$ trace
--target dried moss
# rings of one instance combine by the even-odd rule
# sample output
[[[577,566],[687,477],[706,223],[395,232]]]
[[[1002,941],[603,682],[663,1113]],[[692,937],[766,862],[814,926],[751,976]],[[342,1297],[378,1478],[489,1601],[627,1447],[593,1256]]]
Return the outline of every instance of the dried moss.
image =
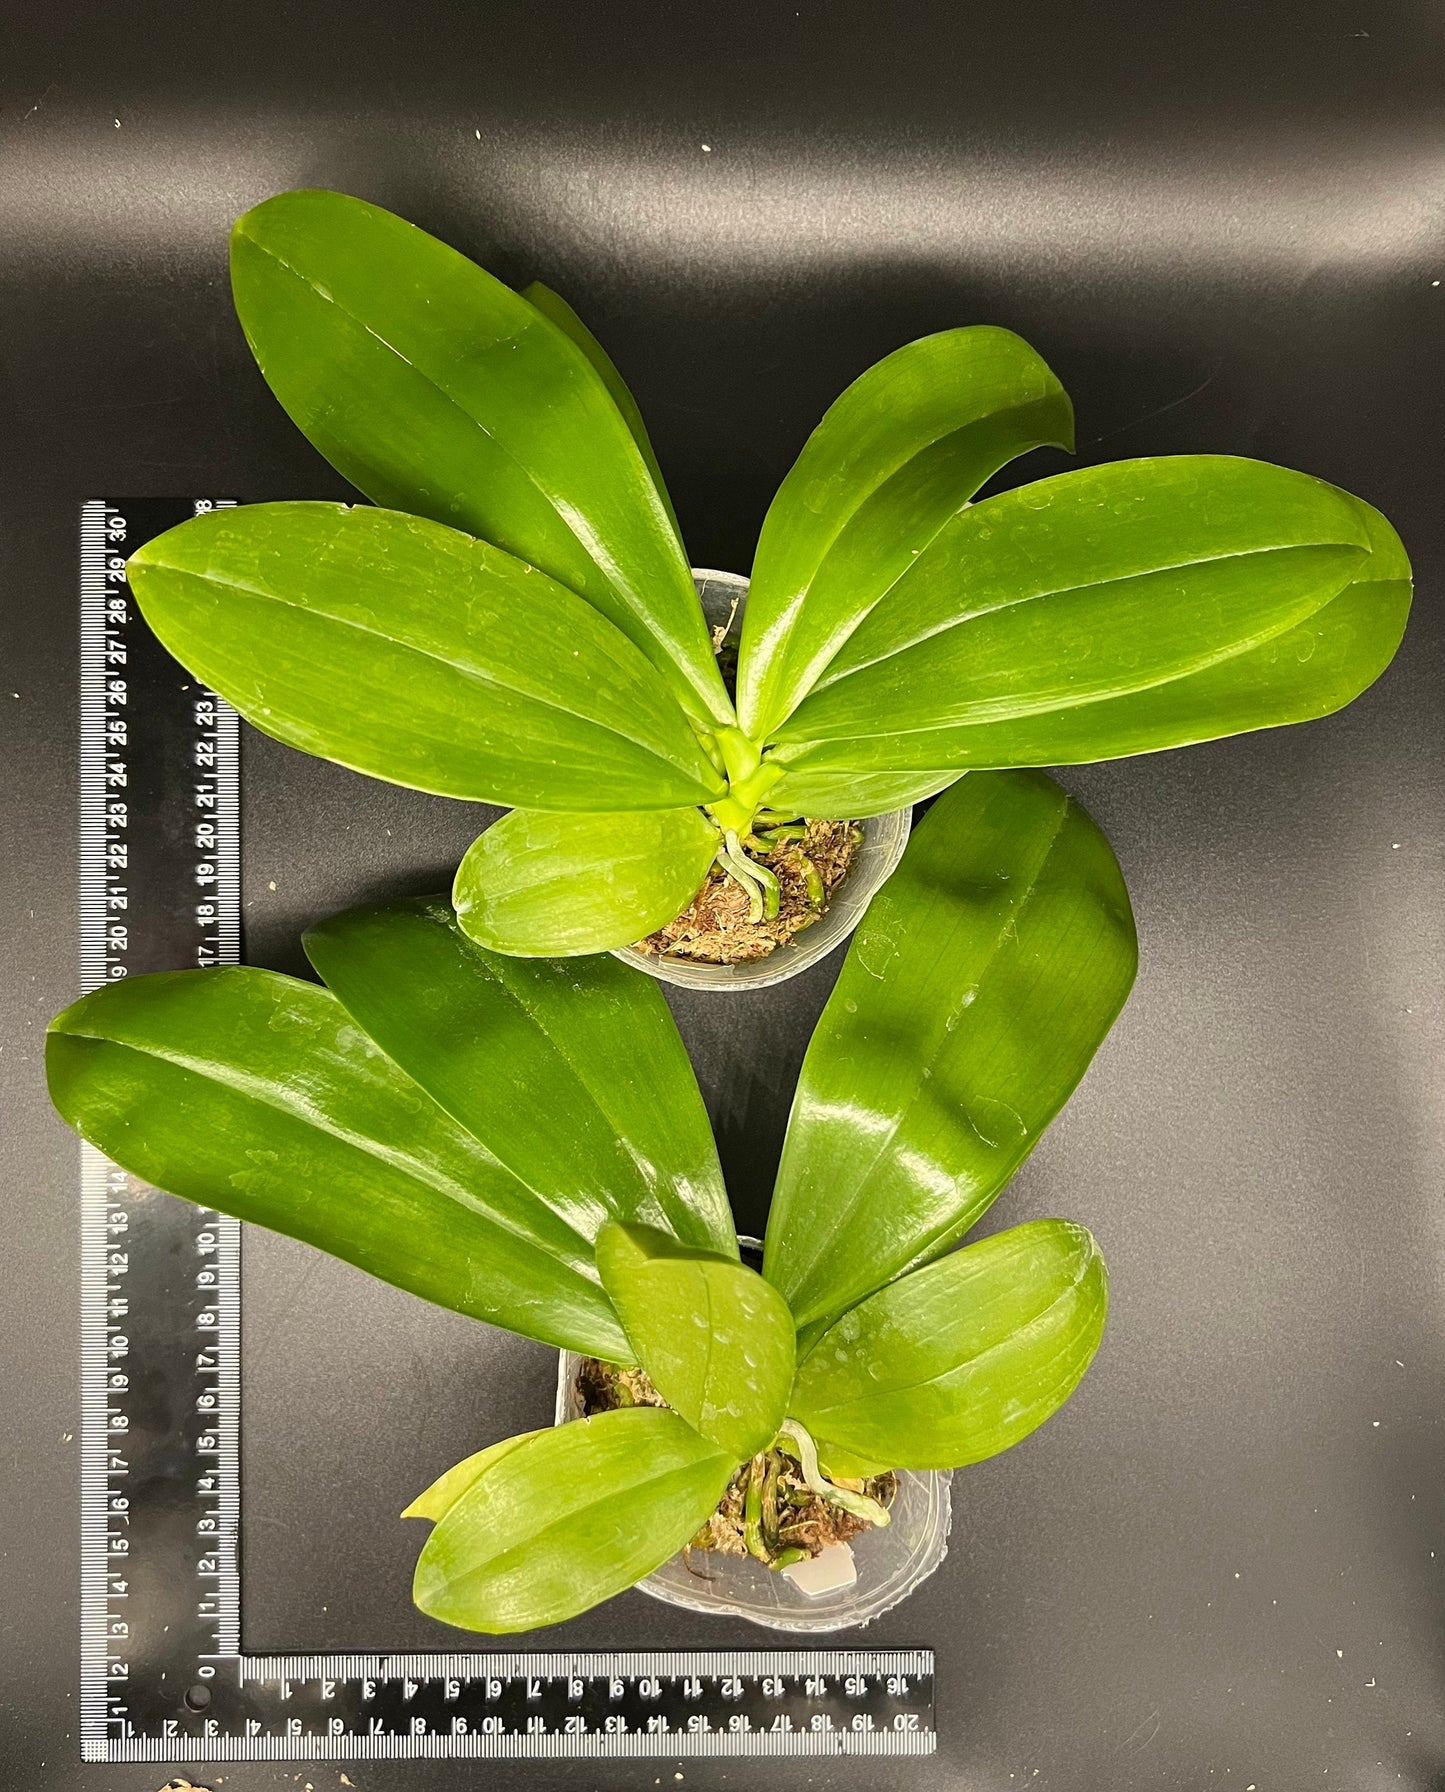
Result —
[[[715,865],[691,905],[673,921],[637,944],[645,952],[702,963],[723,964],[752,962],[767,957],[825,913],[833,895],[847,873],[863,837],[860,824],[848,821],[810,820],[805,840],[782,842],[770,852],[749,851],[748,856],[773,871],[780,885],[779,912],[775,918],[750,921],[747,891]],[[810,892],[809,869],[816,880]]]

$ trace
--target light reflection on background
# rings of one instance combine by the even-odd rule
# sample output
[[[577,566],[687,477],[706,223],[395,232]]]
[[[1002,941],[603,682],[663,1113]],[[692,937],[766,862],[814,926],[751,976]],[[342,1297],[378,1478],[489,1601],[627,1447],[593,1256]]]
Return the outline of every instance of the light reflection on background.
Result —
[[[1289,275],[1339,268],[1388,270],[1422,262],[1440,244],[1445,154],[1421,148],[1418,135],[1331,150],[1281,134],[1224,154],[1216,144],[1160,142],[1146,171],[1085,141],[1074,154],[1019,142],[976,153],[945,145],[891,146],[876,158],[843,140],[757,145],[742,140],[664,145],[602,133],[491,131],[468,122],[384,125],[387,168],[408,167],[408,191],[375,171],[367,134],[351,119],[214,117],[157,132],[140,120],[38,114],[11,132],[0,166],[0,220],[6,240],[42,246],[77,237],[125,256],[154,250],[211,256],[235,215],[265,196],[294,185],[338,184],[337,168],[353,170],[348,188],[399,209],[449,214],[470,234],[549,245],[560,258],[647,265],[708,279],[828,270],[856,262],[963,266],[980,273],[1026,264],[1138,279],[1153,266],[1161,276],[1257,279],[1262,266]]]

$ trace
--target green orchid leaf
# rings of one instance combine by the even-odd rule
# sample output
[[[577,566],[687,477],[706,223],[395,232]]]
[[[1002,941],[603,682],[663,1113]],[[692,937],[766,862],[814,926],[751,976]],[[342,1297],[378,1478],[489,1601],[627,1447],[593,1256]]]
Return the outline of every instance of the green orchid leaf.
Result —
[[[560,957],[603,952],[638,941],[679,915],[700,889],[720,843],[718,829],[700,810],[693,808],[614,814],[555,814],[518,810],[496,822],[472,844],[459,867],[452,896],[459,923],[467,936],[489,949],[510,955]]]
[[[1050,369],[1024,341],[1005,329],[983,326],[950,330],[907,344],[869,369],[831,405],[771,504],[759,541],[741,640],[738,704],[742,726],[756,741],[766,740],[799,703],[864,619],[885,597],[953,515],[1010,459],[1041,445],[1073,448],[1071,404]]]
[[[126,1170],[171,1193],[300,1239],[423,1298],[544,1342],[627,1362],[631,1350],[598,1282],[591,1243],[607,1211],[588,1190],[554,1204],[521,1182],[359,1030],[335,996],[310,984],[256,969],[234,968],[137,977],[99,989],[56,1017],[46,1043],[50,1095],[64,1119]]]
[[[335,467],[378,505],[425,516],[493,543],[583,596],[639,647],[696,719],[730,722],[732,715],[676,528],[626,420],[589,355],[538,307],[444,244],[382,209],[334,192],[296,190],[265,201],[239,219],[232,235],[231,272],[236,309],[262,373],[291,418]]]
[[[1073,710],[1058,710],[968,729],[966,740],[978,760],[1057,764],[1127,756],[1248,731],[1313,720],[1339,710],[1368,688],[1390,663],[1403,635],[1411,603],[1411,571],[1398,535],[1378,512],[1353,499],[1369,534],[1372,551],[1356,578],[1308,618],[1262,645],[1182,678]],[[823,774],[798,768],[790,770],[776,791],[809,790]]]
[[[540,282],[532,282],[522,292],[522,296],[571,339],[587,357],[603,382],[622,416],[653,479],[654,484],[680,540],[681,533],[663,476],[637,403],[612,360],[575,311],[562,297]]]
[[[561,1622],[636,1584],[686,1544],[718,1504],[737,1465],[714,1449],[673,1412],[634,1406],[536,1433],[489,1464],[447,1511],[428,1539],[417,1563],[412,1596],[422,1612],[457,1627],[489,1633],[519,1632]]]
[[[1138,958],[1126,887],[1108,843],[1086,814],[1041,772],[972,773],[943,795],[913,833],[899,867],[869,905],[804,1059],[769,1219],[764,1273],[782,1292],[807,1336],[898,1275],[951,1247],[991,1204],[1080,1080],[1128,995]]]
[[[464,1459],[447,1470],[409,1504],[400,1515],[403,1519],[418,1518],[438,1523],[487,1469],[518,1447],[544,1433],[533,1431],[504,1439]]]
[[[1350,670],[1339,676],[1340,649],[1313,657],[1298,647],[1352,580],[1370,580],[1371,529],[1363,506],[1320,481],[1261,462],[1203,456],[1119,463],[1070,473],[988,499],[954,518],[862,624],[781,732],[777,761],[802,771],[894,771],[1031,763],[1038,752],[1053,762],[1109,757],[1287,720],[1321,712],[1368,683],[1399,634],[1398,598],[1372,583],[1366,625],[1344,652]],[[1282,662],[1264,651],[1289,635],[1295,643]],[[1136,703],[1150,720],[1134,721]]]
[[[786,1303],[776,1289],[749,1267],[725,1257],[688,1250],[652,1228],[610,1225],[598,1235],[597,1260],[603,1282],[643,1368],[669,1405],[698,1433],[738,1462],[768,1448],[786,1414],[795,1361],[794,1323]]]
[[[661,808],[717,797],[724,787],[680,707],[640,652],[586,603],[538,571],[459,531],[397,512],[319,503],[285,503],[212,511],[166,532],[130,558],[128,578],[147,620],[170,651],[264,731],[289,744],[390,781],[450,796],[544,808]]]
[[[962,1468],[1016,1445],[1062,1406],[1082,1378],[1101,1341],[1107,1305],[1107,1279],[1102,1258],[1089,1232],[1066,1221],[1046,1220],[1024,1224],[953,1253],[896,1281],[837,1320],[817,1341],[800,1366],[789,1410],[819,1439],[820,1458],[830,1467],[829,1443],[851,1456],[916,1470]]]
[[[315,969],[365,1032],[440,1105],[540,1199],[569,1213],[586,1209],[588,1233],[607,1216],[657,1227],[688,1244],[737,1258],[737,1243],[713,1136],[685,1048],[658,985],[608,957],[553,961],[502,956],[479,948],[461,933],[449,906],[438,898],[350,910],[308,930],[304,946]]]
[[[767,794],[768,806],[782,813],[861,820],[882,815],[928,799],[959,780],[959,769],[896,773],[884,772],[811,771],[805,766],[790,766]]]
[[[849,1479],[865,1480],[890,1471],[890,1463],[873,1461],[828,1440],[815,1439],[819,1464],[823,1474],[832,1480]]]

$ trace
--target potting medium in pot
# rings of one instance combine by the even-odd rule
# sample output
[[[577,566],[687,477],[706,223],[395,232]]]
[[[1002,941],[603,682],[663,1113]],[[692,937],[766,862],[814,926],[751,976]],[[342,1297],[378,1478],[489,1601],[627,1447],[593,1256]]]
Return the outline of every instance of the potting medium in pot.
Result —
[[[874,894],[896,868],[908,839],[912,810],[905,807],[862,822],[863,838],[845,875],[819,919],[765,957],[742,963],[718,964],[642,950],[637,945],[615,949],[614,956],[664,982],[685,988],[732,991],[764,988],[792,978],[819,961],[853,933]],[[694,582],[710,629],[723,631],[723,646],[737,645],[749,583],[740,575],[708,569],[693,569]]]

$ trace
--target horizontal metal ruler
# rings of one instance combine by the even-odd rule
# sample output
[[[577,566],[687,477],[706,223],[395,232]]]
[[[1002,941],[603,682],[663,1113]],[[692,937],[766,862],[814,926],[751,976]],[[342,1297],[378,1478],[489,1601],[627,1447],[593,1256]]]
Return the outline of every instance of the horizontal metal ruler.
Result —
[[[240,1225],[160,1193],[82,1147],[82,1755],[85,1760],[174,1762],[563,1757],[925,1754],[933,1751],[933,1659],[928,1651],[874,1649],[260,1656],[242,1652],[240,1426]],[[128,975],[240,962],[239,733],[236,713],[167,655],[134,607],[125,580],[125,557],[162,531],[226,500],[89,501],[81,519],[81,965],[85,991]]]

